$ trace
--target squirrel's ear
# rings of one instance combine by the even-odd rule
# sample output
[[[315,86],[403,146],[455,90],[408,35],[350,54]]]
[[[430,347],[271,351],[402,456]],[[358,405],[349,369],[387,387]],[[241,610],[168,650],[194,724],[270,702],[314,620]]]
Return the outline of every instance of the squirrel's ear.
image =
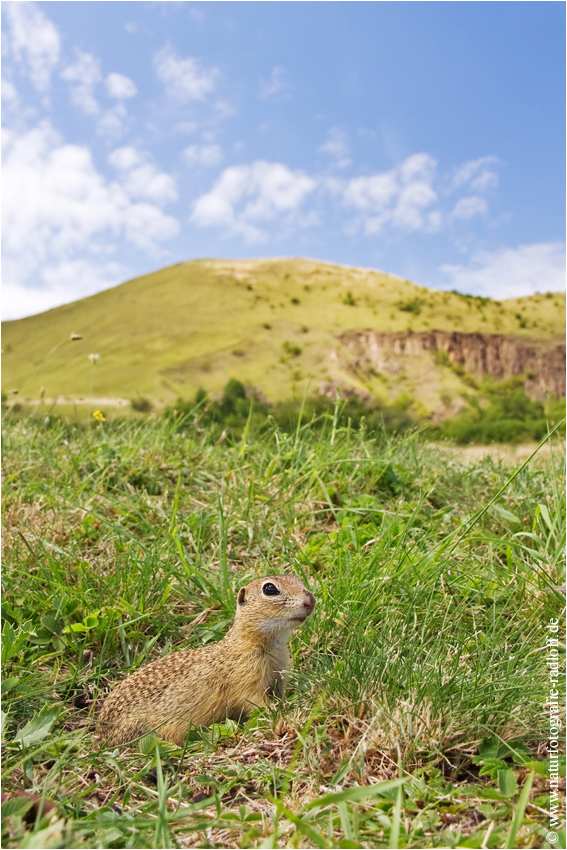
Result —
[[[247,602],[245,595],[246,588],[242,587],[239,591],[237,597],[237,601],[239,605],[243,606],[248,603]]]

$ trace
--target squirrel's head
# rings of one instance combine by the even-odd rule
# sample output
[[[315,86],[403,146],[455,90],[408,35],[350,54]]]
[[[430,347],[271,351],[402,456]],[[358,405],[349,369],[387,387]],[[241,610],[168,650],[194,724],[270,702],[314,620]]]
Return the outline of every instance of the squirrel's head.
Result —
[[[238,591],[235,625],[254,628],[264,633],[290,632],[299,627],[312,612],[316,603],[314,595],[307,589],[296,575],[272,575],[253,581]]]

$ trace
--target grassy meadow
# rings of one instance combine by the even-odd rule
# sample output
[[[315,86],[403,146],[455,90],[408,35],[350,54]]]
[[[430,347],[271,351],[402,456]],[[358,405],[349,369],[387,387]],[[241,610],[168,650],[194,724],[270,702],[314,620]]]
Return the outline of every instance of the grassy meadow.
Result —
[[[29,848],[162,848],[547,847],[548,808],[546,625],[563,611],[564,453],[557,445],[513,467],[485,458],[464,464],[446,447],[429,443],[418,430],[399,435],[344,424],[338,408],[286,431],[273,420],[234,437],[207,428],[199,413],[94,421],[88,427],[51,416],[4,417],[3,716],[3,793],[27,792],[3,802],[3,846]],[[240,725],[231,722],[190,732],[182,749],[146,738],[136,750],[102,750],[92,734],[95,710],[116,680],[165,653],[219,640],[232,620],[237,588],[256,576],[287,571],[298,573],[317,595],[316,611],[292,639],[293,670],[287,696]],[[564,821],[556,844],[565,847]]]
[[[37,401],[41,394],[58,404],[58,410],[84,410],[90,398],[97,405],[146,399],[157,409],[180,399],[192,399],[201,386],[211,393],[220,392],[232,376],[262,391],[271,403],[302,397],[307,388],[313,394],[321,383],[345,385],[387,402],[408,393],[429,412],[471,391],[470,383],[431,356],[414,358],[397,374],[361,375],[352,370],[348,354],[336,337],[349,329],[396,331],[456,330],[465,332],[510,334],[546,344],[565,339],[565,294],[549,293],[502,301],[428,289],[383,272],[302,259],[244,261],[197,260],[165,268],[97,294],[35,316],[3,324],[3,393],[18,392],[18,401]],[[69,343],[73,332],[82,338]]]

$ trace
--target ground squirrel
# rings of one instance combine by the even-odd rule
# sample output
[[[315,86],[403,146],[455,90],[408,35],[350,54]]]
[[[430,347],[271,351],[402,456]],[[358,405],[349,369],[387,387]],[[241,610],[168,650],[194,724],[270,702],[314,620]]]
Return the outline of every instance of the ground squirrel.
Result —
[[[229,718],[238,720],[247,715],[256,706],[266,705],[270,695],[284,695],[285,672],[291,663],[287,643],[290,634],[314,611],[315,597],[295,575],[272,575],[254,581],[239,590],[234,624],[220,642],[200,648],[171,653],[128,676],[105,700],[98,719],[97,734],[107,746],[125,745],[152,730],[165,740],[180,746],[190,726],[206,726]]]

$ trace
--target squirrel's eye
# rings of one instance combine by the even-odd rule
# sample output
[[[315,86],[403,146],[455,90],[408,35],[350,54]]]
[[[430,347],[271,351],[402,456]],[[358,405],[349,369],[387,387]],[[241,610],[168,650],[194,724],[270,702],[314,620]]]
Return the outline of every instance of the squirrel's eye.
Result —
[[[280,595],[280,591],[272,582],[268,582],[262,586],[262,591],[264,595],[269,596],[273,596]]]

